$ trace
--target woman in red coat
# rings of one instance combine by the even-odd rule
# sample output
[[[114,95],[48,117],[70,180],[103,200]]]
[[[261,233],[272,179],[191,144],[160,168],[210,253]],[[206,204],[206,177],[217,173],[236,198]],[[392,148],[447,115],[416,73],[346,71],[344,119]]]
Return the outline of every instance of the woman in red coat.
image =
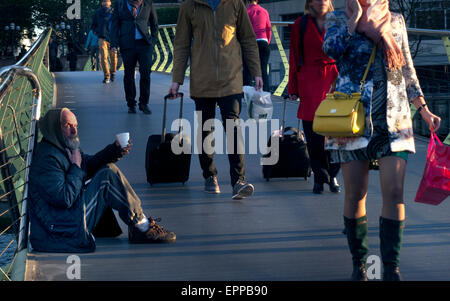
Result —
[[[330,0],[307,0],[305,6],[305,15],[297,19],[292,27],[290,43],[289,74],[288,93],[291,100],[300,100],[297,116],[301,120],[311,161],[311,165],[314,175],[314,183],[313,192],[319,194],[323,192],[324,183],[329,183],[331,192],[340,193],[340,188],[335,177],[339,171],[339,164],[329,164],[329,156],[324,147],[325,137],[313,132],[312,127],[315,111],[328,92],[338,74],[335,62],[324,54],[322,47],[324,36],[324,27],[325,17],[328,12],[334,10]]]

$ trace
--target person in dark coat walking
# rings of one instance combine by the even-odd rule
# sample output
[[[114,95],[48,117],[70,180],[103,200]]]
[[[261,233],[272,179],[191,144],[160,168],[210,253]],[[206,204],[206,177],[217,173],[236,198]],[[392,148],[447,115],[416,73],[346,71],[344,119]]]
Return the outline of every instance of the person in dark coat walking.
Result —
[[[58,48],[57,42],[53,36],[52,35],[49,39],[49,45],[48,43],[49,53],[49,59],[50,71],[53,72],[57,71],[61,71],[62,70],[58,70],[57,56]]]
[[[144,114],[152,114],[148,106],[150,95],[150,80],[153,48],[158,35],[158,23],[155,9],[152,0],[118,0],[115,7],[111,27],[111,43],[113,50],[120,48],[125,69],[124,82],[125,95],[128,108],[128,113],[132,114],[136,113],[136,99],[135,72],[136,64],[139,63],[140,83],[139,108]]]
[[[68,51],[67,60],[69,61],[69,65],[70,71],[76,71],[77,69],[78,55],[82,53],[78,46],[71,40],[68,43]]]
[[[43,252],[90,252],[95,250],[95,242],[93,232],[105,213],[110,212],[110,208],[118,210],[120,218],[128,225],[130,243],[172,242],[176,240],[176,234],[165,230],[150,217],[146,217],[141,206],[141,202],[123,174],[114,163],[129,152],[131,148],[130,144],[123,148],[116,141],[92,156],[83,153],[80,149],[80,143],[77,132],[78,126],[76,116],[67,108],[49,110],[39,123],[39,127],[43,137],[33,155],[33,160],[30,171],[29,192],[30,240],[33,250]],[[114,215],[109,214],[115,224],[116,222]]]

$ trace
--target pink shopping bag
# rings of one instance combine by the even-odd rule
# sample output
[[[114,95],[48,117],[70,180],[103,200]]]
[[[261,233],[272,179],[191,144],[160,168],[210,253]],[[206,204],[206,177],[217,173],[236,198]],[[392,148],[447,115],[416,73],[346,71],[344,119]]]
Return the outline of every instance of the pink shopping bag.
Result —
[[[420,185],[416,195],[415,202],[419,202],[434,205],[438,205],[450,195],[450,146],[443,145],[435,133],[432,132],[427,154],[427,160]]]

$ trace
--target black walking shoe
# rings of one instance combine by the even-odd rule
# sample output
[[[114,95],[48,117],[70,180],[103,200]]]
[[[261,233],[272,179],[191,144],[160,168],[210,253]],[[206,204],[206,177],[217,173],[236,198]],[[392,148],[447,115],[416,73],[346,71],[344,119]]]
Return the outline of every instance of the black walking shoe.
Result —
[[[104,78],[102,82],[106,84],[109,84],[110,83],[110,79],[108,78]]]
[[[402,278],[399,269],[399,267],[393,265],[387,264],[388,265],[384,265],[383,276],[383,281],[402,281]]]
[[[330,192],[337,193],[341,192],[340,185],[338,183],[336,178],[331,178],[330,181],[329,185],[330,191]]]
[[[360,264],[353,265],[353,270],[351,278],[351,281],[368,281],[366,271],[365,265],[364,263],[360,263]]]
[[[134,107],[129,107],[128,109],[128,113],[131,114],[136,114],[136,108]]]
[[[176,241],[176,233],[169,231],[167,231],[157,224],[153,219],[149,218],[150,226],[149,230],[143,232],[138,229],[134,225],[130,225],[128,229],[130,243],[171,243]]]
[[[149,109],[148,105],[145,105],[139,104],[139,110],[143,111],[143,113],[148,115],[152,114],[151,110]]]
[[[320,183],[315,182],[313,188],[313,193],[316,194],[321,194],[324,190],[323,184],[318,184]]]
[[[242,199],[250,196],[253,195],[254,191],[254,186],[251,184],[246,183],[242,181],[239,181],[235,183],[233,187],[233,194],[232,199]]]
[[[114,82],[115,78],[115,74],[111,74],[110,81],[113,82]]]
[[[220,188],[218,184],[217,177],[215,176],[210,176],[205,180],[205,184],[204,191],[208,193],[216,194],[220,194]]]

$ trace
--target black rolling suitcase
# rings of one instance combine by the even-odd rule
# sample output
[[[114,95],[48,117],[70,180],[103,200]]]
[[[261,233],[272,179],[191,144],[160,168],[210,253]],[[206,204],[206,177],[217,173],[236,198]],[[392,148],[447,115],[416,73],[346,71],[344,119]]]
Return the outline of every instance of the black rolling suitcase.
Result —
[[[270,178],[304,177],[305,181],[311,174],[310,160],[303,134],[299,129],[299,121],[297,128],[291,127],[285,127],[286,103],[286,97],[284,101],[283,118],[281,132],[281,137],[279,138],[278,161],[275,165],[263,165],[263,176],[268,182]],[[272,153],[268,153],[263,157],[270,157]],[[268,146],[270,147],[271,139],[269,139]]]
[[[166,121],[167,99],[171,96],[167,94],[164,98],[164,103],[162,133],[161,135],[151,135],[148,139],[146,151],[145,165],[147,178],[148,183],[152,185],[158,183],[173,183],[180,182],[184,184],[189,179],[191,156],[191,152],[186,153],[176,154],[172,151],[172,140],[176,137],[179,146],[190,150],[191,143],[189,137],[183,136],[181,123],[183,104],[183,93],[178,93],[177,96],[181,98],[180,103],[180,112],[179,117],[180,121],[180,125],[178,133],[166,133]]]

